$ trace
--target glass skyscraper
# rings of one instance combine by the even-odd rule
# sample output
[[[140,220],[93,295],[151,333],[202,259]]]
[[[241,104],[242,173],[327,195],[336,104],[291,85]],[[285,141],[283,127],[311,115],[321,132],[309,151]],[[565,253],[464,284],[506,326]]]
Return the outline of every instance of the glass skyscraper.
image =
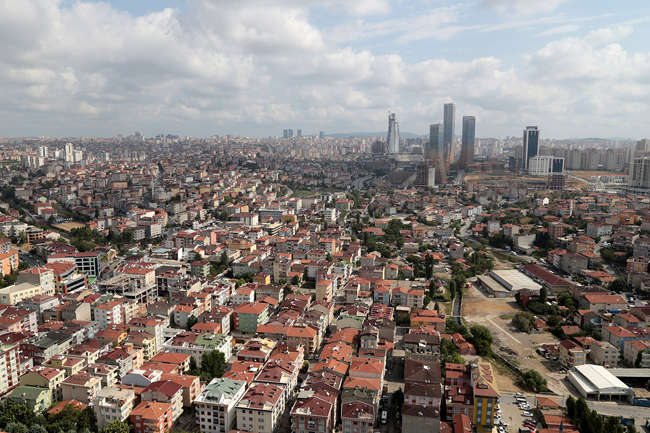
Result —
[[[455,135],[455,103],[448,103],[444,105],[444,111],[443,122],[444,126],[443,147],[443,156],[445,163],[445,168],[448,169],[452,156],[452,148]]]
[[[475,116],[463,116],[462,140],[461,153],[458,163],[458,168],[464,170],[474,163],[475,130]]]

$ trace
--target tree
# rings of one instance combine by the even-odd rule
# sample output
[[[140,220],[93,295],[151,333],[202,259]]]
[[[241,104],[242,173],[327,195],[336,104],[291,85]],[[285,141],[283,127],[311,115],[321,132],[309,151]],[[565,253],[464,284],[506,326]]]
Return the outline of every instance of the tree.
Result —
[[[429,304],[430,304],[432,300],[430,296],[428,295],[429,294],[425,295],[423,302],[423,307],[426,308],[427,308]]]
[[[329,253],[327,253],[326,257],[326,261],[330,262],[330,264],[333,260],[332,255]]]
[[[626,280],[623,278],[618,277],[613,281],[612,281],[609,286],[609,290],[614,292],[623,291],[626,287]]]
[[[574,420],[575,424],[579,427],[584,426],[587,417],[590,410],[587,405],[586,401],[581,395],[577,401],[575,407],[575,416]]]
[[[559,326],[561,324],[561,320],[556,316],[550,316],[547,321],[547,325],[554,328],[555,327]]]
[[[534,370],[528,370],[523,373],[523,380],[526,385],[530,388],[536,390],[536,392],[540,392],[545,391],[548,389],[547,385],[547,381],[538,371]]]
[[[222,377],[226,369],[226,362],[224,354],[220,351],[215,350],[209,353],[205,353],[202,357],[202,362],[201,371],[206,374],[210,376],[210,380],[214,378],[218,378]]]
[[[548,291],[546,287],[544,286],[542,286],[540,290],[539,301],[539,302],[543,303],[547,302],[548,296]]]
[[[492,354],[491,345],[493,342],[493,338],[489,330],[485,327],[481,325],[475,325],[470,328],[471,335],[468,341],[472,343],[476,349],[477,354],[481,356],[486,356]]]
[[[197,323],[198,323],[198,319],[196,316],[192,315],[187,319],[187,329],[190,330],[191,330],[193,326]]]
[[[197,364],[196,359],[192,356],[191,355],[189,362],[189,370],[192,371],[197,370]]]
[[[606,420],[603,427],[605,432],[610,433],[624,433],[624,429],[620,422],[619,418],[616,416],[609,416]]]
[[[436,311],[436,312],[440,313],[440,307],[437,301],[434,306],[434,308]]]
[[[447,289],[450,295],[451,300],[455,299],[456,293],[456,282],[453,280],[451,280],[447,285]]]
[[[574,420],[575,415],[576,411],[576,402],[575,398],[571,395],[570,394],[566,401],[567,414],[571,420]]]
[[[301,372],[306,373],[308,372],[310,365],[309,361],[305,360],[303,363],[301,370]]]
[[[300,279],[299,275],[294,275],[291,280],[291,284],[294,285],[299,285],[300,283]]]
[[[637,429],[636,428],[633,424],[629,423],[628,423],[626,427],[626,429],[625,433],[637,433]]]
[[[519,330],[523,332],[527,332],[536,327],[535,324],[535,317],[532,313],[528,312],[519,312],[513,317],[512,322],[515,327]]]
[[[129,424],[126,423],[119,420],[114,420],[103,429],[102,428],[101,433],[129,433],[130,429]]]

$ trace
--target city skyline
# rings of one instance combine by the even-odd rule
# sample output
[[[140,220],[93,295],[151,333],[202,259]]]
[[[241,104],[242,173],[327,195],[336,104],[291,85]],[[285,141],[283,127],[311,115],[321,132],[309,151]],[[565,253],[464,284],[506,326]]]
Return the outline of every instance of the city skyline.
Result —
[[[650,66],[648,16],[650,5],[638,0],[619,5],[598,0],[588,13],[575,2],[562,1],[481,0],[475,3],[414,1],[409,3],[385,0],[301,2],[282,0],[234,2],[169,0],[129,2],[26,0],[0,3],[0,26],[4,42],[0,48],[3,102],[0,106],[0,137],[112,136],[138,129],[150,137],[160,132],[203,137],[228,134],[255,137],[277,136],[290,125],[298,125],[308,136],[320,131],[345,132],[383,130],[386,110],[399,114],[401,130],[426,136],[429,125],[443,117],[443,103],[453,102],[480,119],[482,137],[519,136],[521,125],[539,124],[548,138],[561,139],[577,137],[628,137],[636,140],[646,137],[650,87],[645,77]]]

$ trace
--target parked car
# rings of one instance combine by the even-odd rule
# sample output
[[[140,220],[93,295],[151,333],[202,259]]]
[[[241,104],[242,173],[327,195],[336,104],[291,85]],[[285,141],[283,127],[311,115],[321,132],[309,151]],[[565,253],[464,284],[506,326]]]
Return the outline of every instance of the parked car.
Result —
[[[528,416],[532,416],[534,415],[530,412],[525,411],[522,415],[525,416],[530,417]]]

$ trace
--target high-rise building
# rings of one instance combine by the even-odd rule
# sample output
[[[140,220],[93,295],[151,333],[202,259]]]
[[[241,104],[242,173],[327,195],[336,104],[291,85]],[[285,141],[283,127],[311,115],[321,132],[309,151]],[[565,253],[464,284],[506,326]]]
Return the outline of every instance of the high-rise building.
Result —
[[[639,153],[650,153],[650,139],[643,139],[636,142],[636,152]]]
[[[387,140],[387,149],[389,154],[396,154],[400,153],[400,142],[399,123],[396,119],[395,113],[391,113],[389,116],[389,120]]]
[[[435,180],[437,184],[442,184],[446,182],[446,166],[444,156],[443,144],[444,140],[444,127],[442,123],[430,124],[430,132],[427,158],[430,158],[435,169]]]
[[[529,160],[529,168],[528,173],[532,176],[546,176],[551,173],[564,173],[564,158],[558,158],[551,155],[546,156],[538,155]]]
[[[448,171],[452,156],[452,150],[455,134],[455,103],[448,103],[444,105],[443,123],[444,125],[443,148],[443,155],[445,163],[445,169]]]
[[[529,159],[534,157],[538,155],[539,141],[539,131],[537,126],[527,126],[524,131],[523,140],[523,157],[524,169],[529,170]]]
[[[289,138],[289,134],[288,129],[284,129],[283,132],[283,137],[284,139]]]
[[[298,129],[297,132],[297,137],[302,137],[302,129]]]
[[[634,158],[629,178],[629,187],[646,188],[650,188],[650,157],[638,157]]]
[[[294,137],[294,133],[293,129],[288,129],[288,138],[290,138]]]
[[[463,116],[462,139],[460,158],[458,162],[458,168],[465,170],[474,163],[475,130],[475,116]]]
[[[39,157],[46,158],[47,156],[48,151],[47,147],[43,146],[40,146],[38,152]]]
[[[66,143],[64,149],[64,158],[66,162],[73,162],[74,160],[74,147],[72,143]]]
[[[319,139],[323,139],[325,138],[325,134],[324,131],[320,131],[319,135]]]

